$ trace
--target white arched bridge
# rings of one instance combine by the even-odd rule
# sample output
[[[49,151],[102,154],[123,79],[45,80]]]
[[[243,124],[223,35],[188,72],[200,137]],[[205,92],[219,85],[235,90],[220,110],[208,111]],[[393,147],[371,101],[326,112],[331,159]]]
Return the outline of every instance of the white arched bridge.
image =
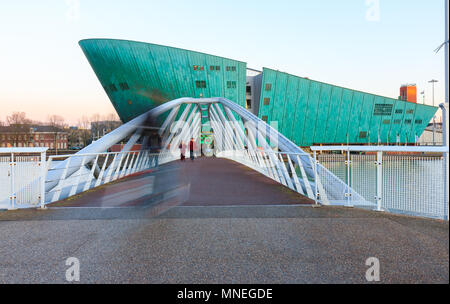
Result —
[[[20,154],[17,149],[1,149],[0,161],[3,173],[0,191],[0,209],[12,209],[36,207],[44,208],[48,205],[126,177],[153,170],[180,159],[180,143],[188,148],[191,139],[196,143],[195,156],[209,157],[208,164],[215,159],[227,159],[245,166],[278,184],[286,187],[299,195],[297,199],[308,198],[310,203],[325,205],[357,206],[365,208],[448,219],[448,195],[438,182],[433,182],[437,174],[446,172],[441,157],[416,156],[404,158],[400,155],[390,156],[389,152],[412,152],[420,156],[422,152],[449,153],[446,147],[355,146],[347,147],[311,147],[312,153],[305,152],[276,130],[276,124],[270,125],[237,104],[224,98],[181,98],[167,102],[128,122],[75,154],[46,157],[46,148],[34,148],[18,149],[25,153]],[[416,175],[403,173],[409,171],[408,166],[425,168]],[[243,182],[230,188],[229,192],[238,187],[245,188],[247,184]],[[216,166],[216,170],[204,174],[216,174],[224,169]],[[321,150],[339,152],[336,154],[328,153],[317,155]],[[144,185],[146,195],[153,189]],[[130,197],[139,196],[129,188]],[[106,152],[118,147],[119,152]],[[217,192],[217,197],[225,194]],[[242,196],[233,199],[242,200]]]
[[[71,155],[50,156],[48,161],[42,161],[39,172],[40,176],[29,182],[11,196],[9,202],[5,200],[3,204],[9,205],[10,209],[23,207],[44,206],[127,176],[151,169],[163,164],[180,159],[180,143],[187,144],[192,138],[197,144],[196,155],[230,159],[246,166],[295,191],[321,204],[346,202],[348,197],[352,197],[353,203],[357,202],[370,204],[344,182],[281,134],[277,130],[234,102],[223,98],[196,99],[192,98],[181,98],[163,104],[121,126],[75,154]],[[128,140],[120,152],[107,152],[113,145]],[[137,152],[134,148],[137,142],[143,148]],[[152,127],[156,121],[160,121],[159,128]],[[40,196],[37,202],[36,195]]]

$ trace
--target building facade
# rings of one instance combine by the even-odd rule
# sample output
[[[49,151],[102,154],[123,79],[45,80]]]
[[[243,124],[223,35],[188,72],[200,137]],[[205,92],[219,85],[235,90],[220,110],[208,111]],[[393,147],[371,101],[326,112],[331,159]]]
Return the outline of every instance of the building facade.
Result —
[[[182,49],[140,42],[106,39],[90,39],[80,41],[80,45],[103,87],[122,121],[126,122],[151,109],[165,102],[182,97],[225,97],[245,108],[269,123],[275,122],[280,132],[301,147],[316,144],[346,144],[401,143],[414,144],[421,135],[438,108],[403,100],[380,96],[316,81],[267,68],[262,71],[248,70],[244,62]]]
[[[0,147],[47,147],[51,149],[57,149],[62,150],[68,148],[68,133],[62,129],[50,126],[16,125],[6,126],[0,127]]]

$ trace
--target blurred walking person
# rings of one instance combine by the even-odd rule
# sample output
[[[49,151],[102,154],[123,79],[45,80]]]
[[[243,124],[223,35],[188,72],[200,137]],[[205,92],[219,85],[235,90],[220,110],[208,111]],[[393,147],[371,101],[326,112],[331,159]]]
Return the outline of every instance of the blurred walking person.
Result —
[[[190,143],[189,141],[190,157],[193,162],[195,157],[194,156],[195,145],[194,138],[191,138]]]

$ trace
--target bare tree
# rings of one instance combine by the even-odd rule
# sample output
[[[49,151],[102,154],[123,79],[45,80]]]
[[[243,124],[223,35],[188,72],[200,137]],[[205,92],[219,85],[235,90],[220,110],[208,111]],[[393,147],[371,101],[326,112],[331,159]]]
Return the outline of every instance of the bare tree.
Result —
[[[12,114],[6,117],[7,124],[10,126],[11,134],[12,138],[11,139],[13,146],[17,146],[19,141],[21,141],[23,135],[23,141],[28,142],[30,141],[30,134],[31,132],[30,127],[31,121],[26,118],[26,112],[13,112]]]
[[[106,114],[104,118],[105,121],[120,121],[120,119],[116,113],[108,113],[110,114]]]
[[[58,115],[49,115],[48,117],[48,121],[49,125],[58,128],[65,128],[66,126],[65,121],[63,117]]]
[[[91,127],[89,118],[88,117],[83,115],[78,121],[77,126],[78,124],[79,131],[78,133],[80,134],[83,144],[84,147],[88,145],[90,137],[90,131]]]
[[[57,144],[58,134],[60,131],[60,130],[65,128],[66,126],[65,121],[63,117],[58,115],[49,115],[48,118],[48,124],[53,127],[54,139],[54,144],[55,154],[58,154],[58,146]]]
[[[17,125],[22,124],[29,123],[29,121],[26,117],[26,113],[24,112],[13,112],[12,114],[6,117],[6,118],[8,125],[12,126],[13,125]]]

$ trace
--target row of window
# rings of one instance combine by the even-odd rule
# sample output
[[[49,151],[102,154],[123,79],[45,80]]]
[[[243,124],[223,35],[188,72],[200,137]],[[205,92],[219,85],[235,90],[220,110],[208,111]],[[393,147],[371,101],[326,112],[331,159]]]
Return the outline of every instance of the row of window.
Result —
[[[388,116],[392,115],[393,104],[375,104],[373,115],[376,116]]]
[[[196,88],[206,88],[206,81],[202,80],[197,80],[196,82],[195,80]],[[229,89],[233,89],[237,87],[236,81],[227,81],[227,88]]]
[[[414,112],[414,110],[412,109],[408,109],[407,111],[406,109],[406,114],[413,114]],[[397,114],[401,114],[403,113],[403,109],[396,109],[395,112]]]
[[[37,135],[19,135],[17,136],[17,140],[33,140],[33,136],[36,141],[41,140],[50,139],[48,138],[53,139],[54,137],[54,135],[52,134],[48,135],[48,136],[35,134]],[[1,137],[2,140],[15,140],[16,136],[14,135],[6,135],[2,134]],[[59,133],[56,137],[56,139],[60,139],[63,140],[67,139],[67,135],[62,135],[64,134],[59,135]]]
[[[202,71],[204,70],[204,66],[197,65],[193,65],[193,70],[196,71]],[[236,67],[237,66],[227,66],[226,69],[226,71],[230,71],[235,72],[237,70]],[[210,66],[210,70],[213,71],[220,71],[220,66]]]
[[[386,104],[376,104],[375,106],[374,115],[377,116],[388,116],[392,115],[392,105]],[[264,101],[264,105],[269,105],[270,103],[270,98],[264,98],[263,103]],[[406,110],[406,114],[413,114],[415,110],[411,109]],[[394,112],[397,114],[402,114],[404,110],[400,109],[398,109]],[[416,120],[416,124],[421,124],[423,120]],[[387,124],[391,123],[390,122],[389,120],[385,120],[382,122],[388,121]],[[409,120],[404,120],[407,121]]]
[[[195,81],[197,89],[198,88],[206,88],[206,81],[200,80],[196,81]]]
[[[54,143],[52,142],[50,143],[39,143],[31,144],[27,145],[26,143],[17,143],[17,147],[48,147],[52,149],[54,148]],[[67,143],[58,143],[57,146],[58,149],[67,149],[68,146]],[[12,145],[7,143],[3,143],[2,142],[1,147],[8,147]],[[14,145],[15,147],[15,144]]]
[[[228,89],[232,88],[236,88],[236,81],[227,81],[227,88],[230,88]]]
[[[382,124],[387,125],[391,123],[391,121],[389,120],[383,120]],[[401,124],[402,120],[400,119],[396,119],[395,121],[394,119],[394,124]],[[415,119],[415,124],[422,124],[424,120],[418,119],[416,121]],[[403,122],[406,124],[411,124],[412,122],[412,120],[411,119],[407,119]],[[263,119],[266,123],[268,119],[268,117],[267,116],[262,116],[262,121]],[[264,99],[264,103],[266,106],[266,100],[267,99],[267,104],[269,103],[268,98]],[[363,133],[365,132],[360,132]]]
[[[204,67],[202,66],[194,65],[193,68],[195,71],[200,70],[198,71],[203,71],[204,69]]]

